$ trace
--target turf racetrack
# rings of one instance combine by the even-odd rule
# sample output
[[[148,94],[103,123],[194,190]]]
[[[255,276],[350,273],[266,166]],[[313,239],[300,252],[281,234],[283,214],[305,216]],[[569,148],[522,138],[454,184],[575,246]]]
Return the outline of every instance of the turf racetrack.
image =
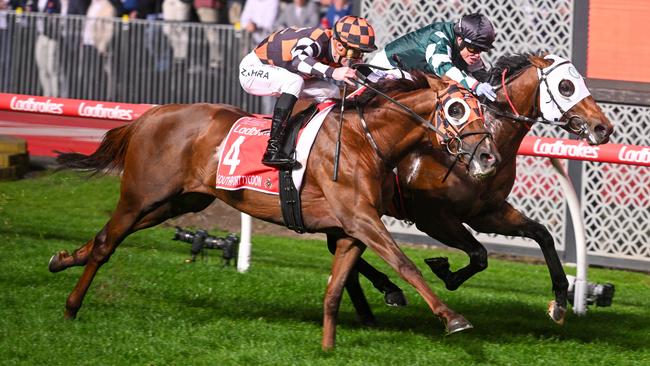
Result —
[[[612,308],[591,308],[586,318],[568,314],[565,326],[556,326],[545,314],[546,304],[552,297],[546,266],[490,259],[490,267],[454,292],[449,292],[427,269],[422,259],[436,255],[448,255],[454,269],[466,264],[466,258],[461,254],[414,248],[403,248],[424,273],[436,292],[456,310],[464,314],[476,327],[470,332],[445,338],[442,324],[433,316],[413,289],[399,280],[411,304],[405,308],[384,307],[381,295],[362,279],[379,324],[374,328],[362,327],[355,318],[349,299],[345,296],[340,312],[336,351],[324,354],[320,349],[322,301],[331,261],[324,242],[253,235],[253,264],[248,274],[239,274],[231,267],[220,267],[219,251],[211,251],[207,261],[190,264],[182,263],[189,255],[189,244],[172,241],[173,227],[152,228],[129,237],[117,250],[108,264],[101,268],[75,321],[63,321],[64,302],[83,270],[79,266],[53,275],[46,270],[49,257],[60,249],[72,250],[83,244],[105,224],[116,201],[119,189],[117,177],[86,179],[75,173],[46,173],[43,177],[15,182],[0,182],[0,364],[15,365],[426,365],[649,365],[650,349],[650,275],[591,268],[589,280],[616,284],[616,294]],[[373,253],[366,252],[366,258],[388,271]]]

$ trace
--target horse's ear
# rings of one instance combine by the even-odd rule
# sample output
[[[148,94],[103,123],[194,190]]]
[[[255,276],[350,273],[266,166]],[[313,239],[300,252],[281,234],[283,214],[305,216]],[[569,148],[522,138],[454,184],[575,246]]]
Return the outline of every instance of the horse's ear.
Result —
[[[429,85],[431,89],[438,90],[444,89],[446,87],[446,83],[441,78],[432,75],[426,74],[426,78]]]
[[[549,53],[545,52],[538,56],[536,55],[531,55],[529,56],[529,60],[533,66],[534,66],[541,69],[550,66],[553,62],[554,61],[548,59],[544,59],[544,57]]]

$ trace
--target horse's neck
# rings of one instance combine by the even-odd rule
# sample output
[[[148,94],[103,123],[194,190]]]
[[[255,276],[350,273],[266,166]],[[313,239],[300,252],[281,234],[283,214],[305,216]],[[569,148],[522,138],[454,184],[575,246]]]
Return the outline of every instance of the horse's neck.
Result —
[[[524,72],[530,75],[523,75],[509,84],[507,88],[508,94],[516,110],[522,115],[531,118],[536,118],[538,114],[536,98],[538,98],[537,90],[538,86],[538,81],[535,67],[531,66]],[[530,123],[518,121],[503,117],[492,118],[493,124],[492,132],[502,157],[515,155],[524,138],[528,133],[532,127]]]
[[[379,149],[388,162],[395,164],[403,157],[411,151],[426,138],[426,127],[407,113],[391,103],[387,103],[372,113],[372,120],[366,117],[369,130]],[[433,91],[429,97],[423,97],[421,93],[426,93],[426,90],[418,90],[399,98],[399,102],[406,106],[425,119],[433,113],[433,108],[435,105]]]

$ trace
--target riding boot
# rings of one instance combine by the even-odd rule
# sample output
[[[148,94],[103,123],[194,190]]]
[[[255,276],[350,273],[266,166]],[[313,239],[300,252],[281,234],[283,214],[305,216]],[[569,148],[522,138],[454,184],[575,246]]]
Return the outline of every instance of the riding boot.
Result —
[[[290,116],[297,99],[293,94],[283,93],[278,99],[275,105],[272,120],[272,124],[266,152],[263,156],[262,163],[268,166],[272,166],[281,168],[294,166],[296,162],[292,157],[286,155],[282,149],[289,121]]]

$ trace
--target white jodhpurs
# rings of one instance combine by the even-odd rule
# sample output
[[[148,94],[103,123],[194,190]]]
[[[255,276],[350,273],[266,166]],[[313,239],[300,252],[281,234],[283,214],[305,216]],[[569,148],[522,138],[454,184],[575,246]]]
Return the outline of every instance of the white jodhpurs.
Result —
[[[295,96],[300,99],[310,98],[319,101],[340,97],[340,91],[337,85],[325,80],[315,79],[305,80],[299,75],[280,67],[275,66],[262,63],[255,53],[251,52],[241,60],[239,71],[239,80],[242,87],[248,93],[259,96],[278,96],[283,93],[287,93]]]

